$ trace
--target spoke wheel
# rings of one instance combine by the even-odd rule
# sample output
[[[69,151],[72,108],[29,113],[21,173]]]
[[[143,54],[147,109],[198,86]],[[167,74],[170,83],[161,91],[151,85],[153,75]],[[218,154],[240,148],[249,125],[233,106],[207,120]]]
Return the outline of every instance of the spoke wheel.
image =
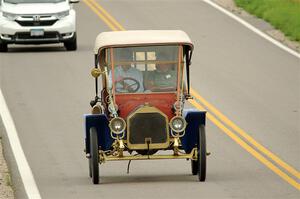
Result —
[[[199,181],[204,182],[206,178],[206,142],[205,127],[204,125],[200,125],[199,130],[199,134],[197,150],[197,157],[198,175]]]
[[[196,160],[191,160],[191,167],[192,173],[193,175],[197,175],[198,173],[198,161]]]
[[[93,184],[98,184],[99,182],[99,159],[98,142],[98,137],[96,127],[95,129],[94,127],[90,129],[90,155],[91,153],[90,162],[90,167],[92,180]]]
[[[88,159],[89,167],[89,175],[91,179],[92,177],[92,162],[91,158]]]

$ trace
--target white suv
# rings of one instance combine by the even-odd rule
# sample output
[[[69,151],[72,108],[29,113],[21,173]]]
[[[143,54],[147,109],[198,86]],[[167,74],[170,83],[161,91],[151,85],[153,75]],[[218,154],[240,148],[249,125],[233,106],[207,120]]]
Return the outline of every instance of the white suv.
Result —
[[[8,44],[39,44],[58,43],[63,42],[67,50],[77,50],[76,29],[76,14],[71,4],[80,2],[77,0],[0,0],[0,52],[6,52],[8,49]]]

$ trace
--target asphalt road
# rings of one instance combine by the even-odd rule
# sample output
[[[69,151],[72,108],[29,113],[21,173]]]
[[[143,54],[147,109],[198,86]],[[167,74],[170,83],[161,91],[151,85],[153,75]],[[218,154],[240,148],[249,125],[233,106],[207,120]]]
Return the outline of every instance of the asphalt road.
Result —
[[[207,143],[212,155],[208,157],[207,182],[199,183],[196,177],[191,175],[190,162],[183,160],[155,161],[136,161],[131,164],[130,174],[126,174],[127,162],[111,162],[100,166],[101,184],[93,185],[88,175],[88,167],[84,152],[83,127],[83,114],[89,112],[89,102],[94,95],[94,82],[89,72],[93,64],[93,55],[92,51],[95,37],[99,32],[112,30],[84,3],[76,5],[78,24],[78,41],[79,49],[75,52],[65,52],[61,45],[39,46],[13,46],[8,53],[0,53],[0,85],[17,128],[22,146],[43,199],[120,198],[280,198],[300,198],[299,191],[276,173],[272,171],[234,141],[212,122],[208,119],[207,128]],[[196,0],[157,1],[153,0],[142,1],[117,0],[113,1],[96,1],[127,30],[138,29],[181,29],[187,32],[195,44],[191,76],[193,89],[218,109],[257,141],[278,156],[283,161],[299,171],[300,165],[300,60],[255,34],[227,16],[202,1]],[[25,198],[22,187],[16,187],[16,198]],[[278,166],[282,170],[299,184],[299,179]],[[14,177],[17,181],[16,170],[12,170]],[[262,155],[268,159],[268,155]]]

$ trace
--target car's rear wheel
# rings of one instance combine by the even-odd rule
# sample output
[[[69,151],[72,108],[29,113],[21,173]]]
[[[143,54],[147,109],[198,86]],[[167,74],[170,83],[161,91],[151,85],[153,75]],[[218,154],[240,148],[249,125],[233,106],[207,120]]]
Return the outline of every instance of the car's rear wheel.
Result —
[[[205,181],[206,177],[206,142],[205,127],[204,125],[200,125],[199,130],[199,135],[197,149],[197,159],[198,175],[199,181]]]
[[[91,171],[92,181],[94,184],[98,184],[99,182],[99,159],[98,142],[98,136],[97,131],[95,127],[92,127],[90,130],[90,155],[91,153],[90,162],[90,169]]]
[[[68,41],[65,41],[64,44],[65,48],[69,51],[75,51],[77,48],[77,36],[75,32],[74,35],[72,39]]]
[[[4,43],[0,38],[0,52],[7,52],[8,51],[8,47],[7,43]]]

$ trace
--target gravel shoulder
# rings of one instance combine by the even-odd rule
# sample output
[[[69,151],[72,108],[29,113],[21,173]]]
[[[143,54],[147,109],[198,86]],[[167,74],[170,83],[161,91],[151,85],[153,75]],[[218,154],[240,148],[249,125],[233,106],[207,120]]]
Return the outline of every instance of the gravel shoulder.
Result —
[[[5,159],[3,154],[2,141],[2,137],[0,140],[0,198],[3,199],[14,199],[14,193],[12,188],[12,184],[10,175]]]

